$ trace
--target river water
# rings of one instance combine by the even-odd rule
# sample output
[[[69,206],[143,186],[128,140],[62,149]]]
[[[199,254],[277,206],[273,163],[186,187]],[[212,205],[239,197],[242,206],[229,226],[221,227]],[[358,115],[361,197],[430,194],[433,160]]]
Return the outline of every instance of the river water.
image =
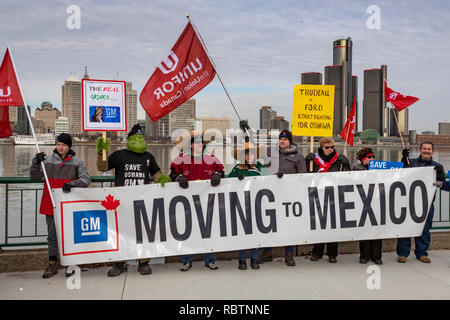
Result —
[[[27,191],[10,191],[8,198],[8,235],[46,235],[46,226],[44,217],[38,214],[35,218],[36,203],[38,208],[42,191]],[[0,145],[0,177],[13,176],[29,176],[29,170],[32,159],[36,153],[35,146]],[[168,174],[171,161],[179,153],[172,145],[149,145],[147,150],[153,154],[158,164],[164,173]],[[91,177],[105,174],[96,169],[96,161],[97,157],[95,145],[74,145],[73,149],[85,164]],[[377,146],[373,148],[376,160],[395,161],[401,161],[401,147],[389,146]],[[225,173],[229,173],[235,164],[232,155],[232,147],[228,148],[215,148],[215,153],[225,166]],[[0,184],[0,244],[5,242],[5,186]],[[444,165],[445,170],[450,170],[450,147],[437,147],[433,158]],[[361,146],[347,148],[347,154],[351,163],[356,162],[356,154]],[[32,188],[42,187],[42,184],[11,185],[12,188]],[[10,242],[36,241],[45,242],[45,237],[20,240],[11,239]],[[47,154],[51,154],[55,147],[42,145],[40,149]],[[306,156],[309,152],[309,145],[300,146],[302,154]],[[112,145],[111,152],[125,147],[125,145]],[[21,217],[20,198],[23,197],[23,217]],[[418,151],[413,149],[410,157],[418,157]],[[337,147],[338,153],[343,153],[343,147]]]

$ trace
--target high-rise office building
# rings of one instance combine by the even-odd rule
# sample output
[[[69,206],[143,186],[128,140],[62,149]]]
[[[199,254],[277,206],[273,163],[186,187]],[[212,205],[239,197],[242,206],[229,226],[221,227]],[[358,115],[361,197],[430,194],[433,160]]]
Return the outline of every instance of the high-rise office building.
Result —
[[[55,120],[55,131],[54,129],[55,136],[57,136],[62,133],[67,133],[69,129],[69,121],[67,117],[62,117],[62,116]]]
[[[352,77],[352,93],[356,103],[355,121],[355,133],[359,131],[358,128],[359,121],[358,120],[359,111],[358,100],[358,77],[354,75]],[[351,109],[351,104],[349,111],[350,113]]]
[[[301,84],[313,84],[322,85],[322,74],[318,72],[304,72],[306,73],[301,73]]]
[[[222,135],[223,138],[225,139],[227,132],[228,129],[230,129],[230,119],[228,118],[205,117],[204,117],[197,117],[196,120],[196,125],[201,123],[201,127],[202,131],[213,129],[219,130]]]
[[[35,110],[34,118],[37,120],[42,120],[44,123],[44,133],[53,132],[54,132],[55,128],[55,120],[59,117],[61,116],[61,112],[57,109],[53,107],[53,105],[48,101],[44,101],[46,102],[42,102],[41,106]]]
[[[343,120],[347,118],[345,114],[343,114],[344,110],[343,106],[343,80],[342,82],[343,74],[343,69],[342,65],[335,65],[331,66],[327,66],[324,68],[325,80],[325,85],[335,85],[334,102],[334,107],[333,136],[337,136],[342,130],[345,124],[342,125]]]
[[[275,116],[272,120],[271,126],[271,130],[277,130],[281,131],[286,130],[291,130],[289,125],[289,121],[285,120],[284,117],[285,116]]]
[[[372,129],[376,129],[380,134],[380,136],[388,136],[389,134],[390,122],[389,109],[387,109],[384,94],[384,81],[386,80],[387,72],[387,66],[382,64],[381,68],[370,69],[364,70],[364,88],[363,111],[363,130]]]
[[[340,110],[338,112],[341,116],[338,123],[335,118],[333,127],[339,128],[339,133],[345,125],[348,115],[351,109],[354,95],[353,92],[352,67],[352,46],[353,46],[350,36],[346,39],[338,39],[333,42],[333,66],[341,66],[341,95]],[[336,109],[336,103],[335,106]]]
[[[22,107],[18,107],[17,114],[17,133],[20,135],[30,135],[31,133],[30,127],[27,115],[26,116],[26,111],[24,106],[20,106]],[[31,107],[27,106],[30,116],[31,114]]]
[[[153,122],[150,118],[146,112],[145,119],[146,127],[145,136],[149,138],[156,139],[165,138],[170,137],[169,132],[169,116],[168,114],[164,116],[155,122]]]
[[[448,122],[439,122],[438,127],[438,134],[441,135],[450,135],[450,123]],[[409,109],[404,109],[404,111],[407,110]]]
[[[272,119],[277,115],[276,111],[272,110],[273,109],[269,106],[262,106],[260,109],[260,115],[259,128],[262,129],[270,130],[271,129]]]

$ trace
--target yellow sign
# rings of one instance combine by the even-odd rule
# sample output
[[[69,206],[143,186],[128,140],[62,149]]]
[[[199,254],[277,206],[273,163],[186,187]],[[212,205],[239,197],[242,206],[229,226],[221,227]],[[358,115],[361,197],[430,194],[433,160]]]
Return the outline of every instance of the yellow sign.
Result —
[[[292,122],[292,134],[299,136],[308,136],[333,137],[334,94],[335,89],[334,85],[295,85],[294,88],[293,109]]]

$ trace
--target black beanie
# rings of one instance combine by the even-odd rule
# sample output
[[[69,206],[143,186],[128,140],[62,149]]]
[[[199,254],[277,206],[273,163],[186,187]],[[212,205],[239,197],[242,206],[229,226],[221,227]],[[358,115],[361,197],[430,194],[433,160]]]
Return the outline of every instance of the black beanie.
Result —
[[[287,138],[289,141],[291,145],[292,143],[292,133],[288,130],[284,130],[280,132],[279,139],[283,138]]]
[[[72,145],[72,139],[70,135],[66,133],[61,133],[56,139],[55,144],[59,142],[66,144],[70,149]]]
[[[141,134],[143,135],[144,133],[140,125],[139,124],[135,124],[132,128],[130,132],[128,134],[127,139],[131,136],[137,134]]]

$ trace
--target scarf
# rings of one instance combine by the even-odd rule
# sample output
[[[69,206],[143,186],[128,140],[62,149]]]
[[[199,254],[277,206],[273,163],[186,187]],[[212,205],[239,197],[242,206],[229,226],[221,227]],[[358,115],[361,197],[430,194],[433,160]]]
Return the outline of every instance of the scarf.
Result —
[[[315,155],[314,163],[318,165],[319,169],[318,170],[319,174],[321,172],[328,172],[332,164],[337,160],[338,156],[337,152],[335,150],[329,155],[327,156],[326,157],[321,148],[319,148],[319,150]]]

